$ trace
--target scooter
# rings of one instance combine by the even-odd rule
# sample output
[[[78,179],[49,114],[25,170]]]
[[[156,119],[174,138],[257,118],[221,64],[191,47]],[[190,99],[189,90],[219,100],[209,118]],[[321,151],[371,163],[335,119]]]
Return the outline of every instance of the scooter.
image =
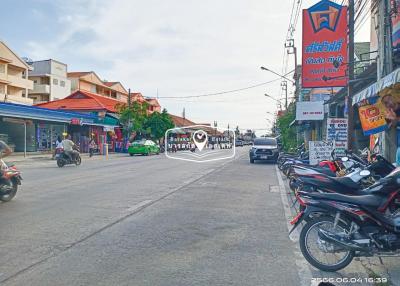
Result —
[[[21,185],[22,178],[21,176],[21,172],[14,166],[8,166],[4,161],[0,159],[0,201],[7,202],[11,200],[15,197],[16,194],[18,189],[18,185]]]
[[[65,152],[64,150],[60,155],[58,159],[57,160],[57,166],[61,168],[65,166],[65,165],[74,164],[77,166],[81,165],[81,158],[79,152],[74,155],[75,158],[72,161],[71,159]]]

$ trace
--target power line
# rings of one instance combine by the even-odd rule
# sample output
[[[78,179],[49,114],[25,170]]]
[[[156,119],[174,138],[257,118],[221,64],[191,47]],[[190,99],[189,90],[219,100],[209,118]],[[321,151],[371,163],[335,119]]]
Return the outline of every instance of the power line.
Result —
[[[242,88],[232,90],[217,92],[213,93],[196,95],[188,96],[168,96],[162,97],[160,96],[157,98],[162,99],[173,99],[192,98],[206,97],[213,96],[223,95],[225,94],[237,92],[254,88],[269,84],[277,81],[281,79],[280,77],[266,82],[265,82],[257,84]],[[285,76],[291,73],[292,72],[285,74]]]

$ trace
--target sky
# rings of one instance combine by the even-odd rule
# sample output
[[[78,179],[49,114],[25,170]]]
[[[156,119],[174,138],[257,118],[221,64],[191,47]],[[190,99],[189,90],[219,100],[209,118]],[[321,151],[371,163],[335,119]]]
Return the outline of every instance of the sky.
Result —
[[[199,123],[212,123],[216,120],[220,128],[235,127],[259,130],[258,134],[262,134],[261,129],[270,128],[272,116],[266,112],[277,112],[277,102],[263,95],[267,93],[278,99],[282,97],[279,78],[274,74],[261,70],[259,66],[265,66],[279,73],[283,71],[283,48],[288,28],[292,5],[294,0],[145,0],[115,0],[111,1],[95,0],[2,0],[3,19],[0,28],[0,38],[22,57],[28,57],[34,60],[54,59],[66,63],[69,71],[94,71],[104,80],[121,82],[124,86],[147,97],[158,97],[161,105],[171,113],[181,116],[184,108],[186,118]],[[273,82],[253,88],[223,95],[197,98],[181,98],[191,96],[234,90],[269,82]],[[368,21],[356,36],[356,41],[369,41],[369,26]],[[295,43],[301,52],[301,18],[294,33]],[[307,8],[319,1],[313,0],[303,0],[302,7]],[[295,67],[292,55],[286,64],[289,71]],[[290,85],[288,89],[290,97],[295,89]],[[299,53],[298,62],[302,61]]]

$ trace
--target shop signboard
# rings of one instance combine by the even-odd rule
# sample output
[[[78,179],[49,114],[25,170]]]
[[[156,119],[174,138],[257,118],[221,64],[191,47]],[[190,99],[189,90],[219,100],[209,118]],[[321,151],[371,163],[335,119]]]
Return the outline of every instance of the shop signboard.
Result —
[[[348,144],[348,119],[346,118],[328,118],[327,121],[327,141],[332,141],[334,142],[335,154],[338,155],[343,155],[345,154],[345,150],[347,150]]]
[[[331,154],[334,148],[334,142],[332,141],[327,142],[323,141],[309,141],[309,157],[310,163],[311,165],[315,165],[324,160],[330,160],[331,158]]]
[[[71,124],[72,125],[82,125],[82,120],[78,118],[72,118],[70,122]]]
[[[385,118],[385,110],[382,104],[378,101],[372,102],[370,101],[369,103],[365,103],[358,108],[359,112],[359,116],[364,135],[366,136],[384,131],[387,127],[387,122]]]
[[[347,6],[342,6],[331,1],[323,0],[314,5],[308,9],[303,9],[302,54],[302,88],[329,87],[342,87],[347,85],[346,70],[346,66],[340,63],[348,62],[347,53]]]
[[[392,22],[392,38],[393,46],[396,48],[400,47],[400,0],[392,0],[392,9],[393,13]],[[394,51],[397,52],[398,54],[398,51]]]
[[[322,101],[310,102],[306,102],[302,101],[304,102],[297,102],[296,105],[296,120],[298,121],[319,120],[323,120],[324,118],[324,102]]]

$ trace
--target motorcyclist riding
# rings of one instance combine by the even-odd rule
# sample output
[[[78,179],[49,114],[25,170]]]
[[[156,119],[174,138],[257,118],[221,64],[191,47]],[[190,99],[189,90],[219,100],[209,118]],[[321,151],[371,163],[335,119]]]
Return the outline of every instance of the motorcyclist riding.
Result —
[[[62,143],[65,154],[69,157],[71,161],[74,161],[78,152],[79,151],[73,150],[77,148],[75,143],[71,140],[71,136],[69,135],[67,135],[66,139],[63,140]]]

